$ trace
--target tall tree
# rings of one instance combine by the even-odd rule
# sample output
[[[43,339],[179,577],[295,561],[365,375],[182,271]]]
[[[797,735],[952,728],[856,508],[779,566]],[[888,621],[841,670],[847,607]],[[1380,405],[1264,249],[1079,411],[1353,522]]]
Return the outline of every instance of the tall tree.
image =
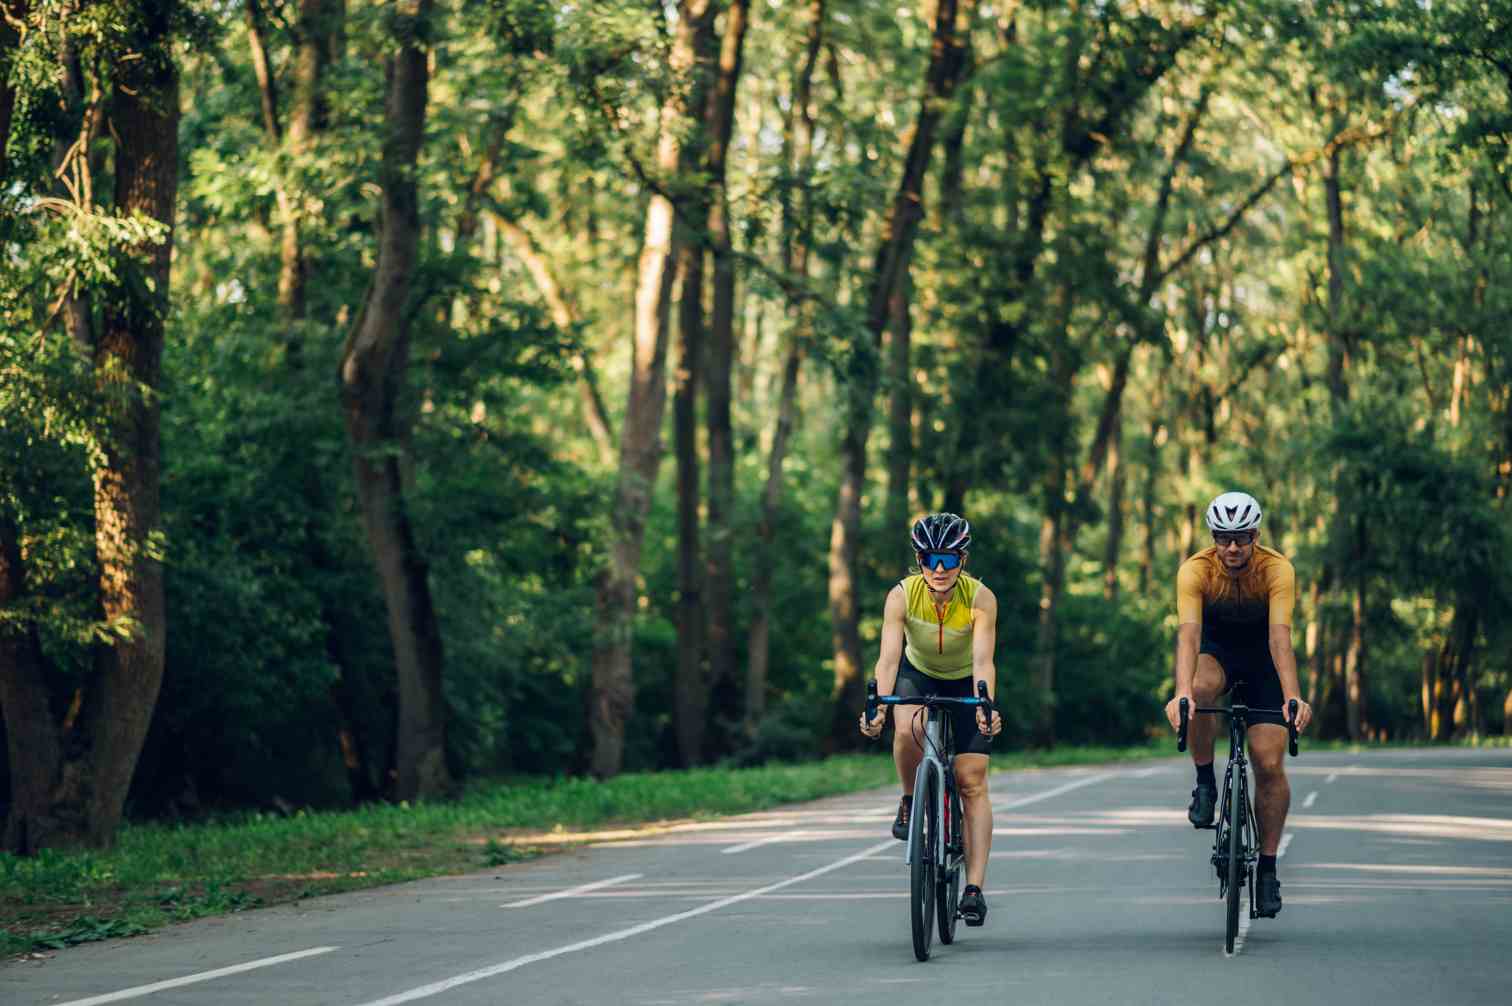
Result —
[[[865,329],[867,341],[857,343],[853,355],[856,361],[847,380],[842,448],[842,475],[831,533],[829,557],[829,599],[834,657],[833,736],[842,738],[861,703],[864,686],[856,582],[867,446],[873,418],[881,337],[894,308],[893,296],[908,269],[915,238],[924,215],[924,182],[940,122],[954,95],[966,62],[964,40],[975,6],[975,0],[940,0],[936,8],[930,51],[919,108],[903,164],[901,177],[887,216],[866,299]]]
[[[752,733],[765,713],[770,651],[771,600],[778,512],[783,485],[783,467],[795,421],[797,394],[810,301],[790,297],[787,306],[791,321],[785,339],[780,388],[757,529],[758,545],[754,557],[745,698],[745,726]],[[801,289],[808,277],[812,230],[810,189],[816,116],[813,104],[813,79],[824,38],[826,0],[810,0],[806,10],[803,55],[794,83],[783,145],[782,171],[792,180],[781,187],[781,268]]]
[[[340,366],[343,405],[364,526],[385,601],[399,687],[396,797],[406,800],[437,797],[449,791],[453,782],[446,761],[446,705],[443,689],[444,653],[429,581],[429,567],[410,520],[401,461],[410,420],[401,403],[409,361],[412,286],[419,256],[421,229],[417,165],[424,138],[432,9],[429,0],[395,0],[390,24],[397,50],[389,60],[382,161],[380,166],[381,214],[378,254],[368,295],[347,339]]]
[[[709,138],[708,163],[711,194],[707,227],[713,263],[712,309],[705,371],[709,460],[708,473],[708,537],[707,568],[709,684],[716,689],[734,683],[736,655],[733,598],[735,575],[733,555],[735,492],[735,448],[732,418],[732,375],[736,352],[736,267],[727,180],[729,152],[735,124],[736,99],[743,63],[744,45],[750,21],[750,0],[732,0],[725,15],[716,77],[709,96],[706,118]]]
[[[97,648],[94,670],[74,692],[63,717],[56,715],[35,622],[25,618],[0,641],[0,704],[6,717],[13,799],[4,833],[7,848],[21,853],[78,845],[109,847],[113,842],[162,683],[166,626],[160,534],[161,373],[178,175],[178,71],[171,50],[175,5],[166,2],[149,9],[119,9],[111,31],[85,44],[99,45],[101,63],[115,67],[108,84],[109,133],[114,139],[113,205],[120,218],[132,221],[131,241],[119,250],[112,283],[102,289],[100,335],[90,350],[101,406],[93,499],[99,611],[114,631],[111,641]],[[0,503],[0,600],[12,604],[30,589],[16,514]],[[81,163],[75,211],[84,217],[93,212],[92,176]],[[77,52],[69,23],[51,25],[64,40],[63,52]],[[85,111],[84,137],[106,113]]]
[[[617,775],[623,763],[624,732],[634,704],[631,645],[646,518],[662,452],[660,434],[666,395],[666,349],[671,296],[675,270],[670,264],[673,257],[674,205],[665,191],[657,187],[648,201],[635,295],[633,356],[628,400],[621,429],[620,462],[612,510],[608,562],[597,583],[589,718],[593,741],[591,769],[599,778]],[[678,171],[683,138],[698,110],[691,106],[687,89],[696,58],[695,34],[711,0],[681,0],[677,7],[668,64],[674,80],[658,111],[658,139],[654,166],[661,180],[673,178]]]

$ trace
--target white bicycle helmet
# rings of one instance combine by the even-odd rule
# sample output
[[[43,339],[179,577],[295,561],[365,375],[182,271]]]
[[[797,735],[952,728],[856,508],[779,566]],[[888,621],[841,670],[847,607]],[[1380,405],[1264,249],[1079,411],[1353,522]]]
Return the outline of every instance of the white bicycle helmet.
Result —
[[[1261,522],[1262,512],[1259,502],[1247,493],[1232,491],[1218,495],[1208,506],[1205,516],[1207,527],[1214,532],[1241,532],[1257,530]]]

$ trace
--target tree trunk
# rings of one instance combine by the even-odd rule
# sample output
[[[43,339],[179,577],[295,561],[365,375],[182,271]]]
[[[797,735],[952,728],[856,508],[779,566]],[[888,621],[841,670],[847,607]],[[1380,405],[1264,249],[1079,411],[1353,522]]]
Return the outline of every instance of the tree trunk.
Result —
[[[63,768],[64,732],[52,711],[40,638],[36,623],[29,618],[0,634],[0,711],[4,717],[10,784],[10,802],[0,849],[25,857],[46,848],[82,844],[88,829],[81,806],[54,803]],[[0,611],[25,597],[27,588],[18,528],[11,513],[0,508]]]
[[[913,404],[911,372],[911,321],[910,300],[912,292],[909,275],[905,272],[893,294],[891,309],[890,342],[888,349],[888,372],[891,395],[888,426],[889,438],[887,457],[888,482],[887,487],[885,531],[891,535],[901,535],[909,522],[909,494],[912,464],[912,426]]]
[[[697,396],[702,364],[703,324],[703,245],[694,238],[682,241],[678,249],[680,285],[679,359],[673,375],[673,414],[676,467],[678,535],[677,667],[674,682],[674,722],[681,764],[686,768],[701,763],[707,700],[707,683],[704,660],[705,606],[702,590],[704,574],[700,542],[700,467],[698,453]]]
[[[1039,706],[1033,733],[1036,746],[1053,747],[1056,742],[1055,688],[1058,602],[1062,591],[1069,538],[1066,510],[1067,474],[1072,461],[1071,407],[1075,370],[1066,329],[1071,317],[1071,291],[1064,286],[1060,289],[1058,310],[1060,330],[1051,336],[1054,341],[1051,350],[1051,373],[1056,399],[1048,431],[1048,458],[1042,484],[1042,514],[1039,550],[1041,589],[1033,663]]]
[[[178,74],[171,55],[172,3],[141,12],[142,58],[120,63],[109,118],[116,141],[114,206],[121,215],[140,213],[168,229],[163,242],[137,249],[147,283],[118,289],[107,301],[94,354],[95,369],[107,397],[105,462],[94,471],[94,503],[102,614],[109,623],[133,626],[129,637],[98,653],[98,689],[88,696],[81,715],[89,753],[79,793],[87,803],[87,843],[100,848],[111,846],[161,685],[166,631],[162,562],[150,539],[160,532],[160,414],[158,402],[178,172]]]
[[[742,66],[744,43],[749,23],[749,0],[733,0],[727,12],[715,86],[711,94],[709,121],[709,174],[713,191],[708,223],[714,268],[713,299],[706,377],[708,444],[709,453],[707,574],[709,687],[719,691],[734,682],[736,657],[732,594],[735,575],[733,556],[734,460],[731,390],[736,351],[735,321],[736,276],[728,194],[726,184],[727,154],[734,128],[736,95]]]
[[[1108,523],[1104,557],[1104,598],[1110,601],[1116,601],[1119,593],[1118,569],[1124,524],[1124,498],[1126,482],[1126,468],[1121,463],[1123,421],[1120,408],[1119,414],[1115,416],[1107,457],[1107,468],[1110,484],[1107,519]]]
[[[668,267],[672,257],[674,209],[667,197],[659,192],[650,197],[639,265],[634,320],[634,348],[628,401],[621,431],[620,466],[611,513],[609,561],[598,582],[596,604],[596,633],[592,656],[592,694],[588,716],[593,739],[591,770],[600,779],[618,774],[623,762],[624,732],[634,704],[631,647],[640,561],[646,518],[662,450],[660,431],[666,395],[665,370],[669,306],[674,270]],[[678,169],[682,136],[692,110],[684,90],[674,87],[660,110],[656,168],[665,177],[672,177]],[[707,0],[680,0],[670,61],[675,74],[687,75],[693,67],[695,23],[708,14]]]
[[[758,544],[753,560],[752,603],[745,696],[745,728],[751,734],[765,713],[769,661],[771,600],[778,513],[783,485],[783,465],[796,414],[797,388],[803,353],[804,330],[809,316],[807,304],[790,299],[788,309],[795,319],[787,338],[776,426],[773,434],[757,532]],[[812,81],[823,39],[826,0],[809,0],[805,56],[796,79],[792,104],[794,124],[785,140],[787,169],[798,177],[801,202],[796,208],[785,187],[782,198],[782,266],[785,273],[796,276],[800,287],[808,274],[810,229],[808,187],[815,120],[812,104]]]
[[[702,762],[708,692],[705,658],[706,615],[700,521],[701,486],[697,406],[706,337],[705,286],[706,236],[697,229],[707,221],[712,201],[708,189],[694,185],[684,199],[676,222],[675,285],[679,296],[678,362],[673,374],[673,426],[677,476],[678,566],[677,668],[674,680],[674,726],[682,765],[688,767]],[[683,178],[695,179],[706,171],[710,129],[707,107],[712,89],[718,40],[714,30],[715,5],[710,4],[693,23],[694,66],[688,102],[693,125],[680,152],[680,170]]]
[[[866,322],[871,342],[856,347],[857,364],[846,392],[841,481],[831,535],[829,559],[829,591],[834,657],[832,736],[836,739],[854,736],[852,721],[863,700],[864,686],[861,661],[856,582],[862,495],[864,488],[867,442],[872,421],[881,336],[893,305],[892,296],[907,271],[916,234],[924,212],[923,184],[941,115],[951,101],[964,63],[962,39],[976,0],[938,0],[925,87],[898,188],[890,208],[867,299]]]
[[[1365,586],[1363,574],[1357,576],[1351,600],[1351,616],[1349,642],[1345,655],[1345,673],[1347,729],[1351,740],[1357,742],[1363,740],[1371,727],[1368,721],[1365,655]],[[1364,526],[1359,524],[1357,532],[1359,539],[1364,537]]]
[[[1156,498],[1155,487],[1161,469],[1161,439],[1164,433],[1164,426],[1157,416],[1149,421],[1149,452],[1142,482],[1140,507],[1144,529],[1144,546],[1139,555],[1139,587],[1141,595],[1146,595],[1150,588],[1152,568],[1156,560],[1158,541],[1156,526]]]
[[[9,182],[9,164],[6,153],[16,97],[16,92],[9,83],[11,58],[19,46],[20,36],[7,18],[0,18],[0,186]],[[28,4],[23,0],[12,6],[11,17],[24,22]]]
[[[409,302],[421,235],[416,165],[423,140],[428,84],[426,39],[431,12],[430,0],[398,0],[392,24],[399,50],[388,66],[385,137],[380,175],[382,207],[378,257],[367,298],[345,345],[340,370],[343,404],[363,522],[385,600],[399,686],[396,796],[402,800],[433,798],[449,793],[452,782],[446,762],[446,710],[443,684],[444,650],[428,581],[428,566],[413,533],[405,497],[401,457],[411,421],[401,414],[400,399],[406,378],[409,348]]]

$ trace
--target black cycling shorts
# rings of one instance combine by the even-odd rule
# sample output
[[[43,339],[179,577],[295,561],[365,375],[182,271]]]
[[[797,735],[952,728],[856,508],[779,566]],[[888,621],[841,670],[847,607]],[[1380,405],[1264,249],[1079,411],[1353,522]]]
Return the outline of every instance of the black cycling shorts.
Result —
[[[1231,695],[1231,701],[1239,702],[1253,709],[1281,710],[1284,705],[1284,697],[1278,673],[1269,650],[1268,638],[1247,638],[1235,640],[1211,633],[1204,627],[1199,652],[1214,657],[1225,676],[1224,692]],[[1270,723],[1285,726],[1286,721],[1282,713],[1251,712],[1248,716],[1249,724]]]
[[[900,658],[898,677],[894,689],[894,694],[903,697],[933,695],[964,698],[972,697],[974,693],[974,679],[970,676],[955,680],[937,679],[914,668],[905,655]],[[957,754],[973,754],[990,755],[992,738],[981,733],[977,726],[976,717],[977,707],[962,706],[948,709]],[[893,708],[895,729],[912,722],[909,715],[922,707],[897,706]]]

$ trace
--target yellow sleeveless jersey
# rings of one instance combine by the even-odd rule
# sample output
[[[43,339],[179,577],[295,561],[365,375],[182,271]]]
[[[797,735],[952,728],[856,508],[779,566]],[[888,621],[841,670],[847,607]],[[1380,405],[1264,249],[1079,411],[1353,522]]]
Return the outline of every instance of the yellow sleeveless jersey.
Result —
[[[922,574],[916,574],[900,581],[906,600],[905,627],[905,656],[911,665],[930,677],[946,680],[957,680],[969,677],[972,671],[972,645],[975,614],[972,605],[982,582],[962,572],[944,608],[937,607]]]
[[[1267,625],[1291,625],[1295,594],[1295,573],[1291,562],[1277,551],[1256,544],[1248,566],[1237,575],[1230,575],[1214,547],[1209,547],[1185,560],[1178,571],[1177,584],[1178,622],[1204,624],[1223,633],[1263,634]]]

